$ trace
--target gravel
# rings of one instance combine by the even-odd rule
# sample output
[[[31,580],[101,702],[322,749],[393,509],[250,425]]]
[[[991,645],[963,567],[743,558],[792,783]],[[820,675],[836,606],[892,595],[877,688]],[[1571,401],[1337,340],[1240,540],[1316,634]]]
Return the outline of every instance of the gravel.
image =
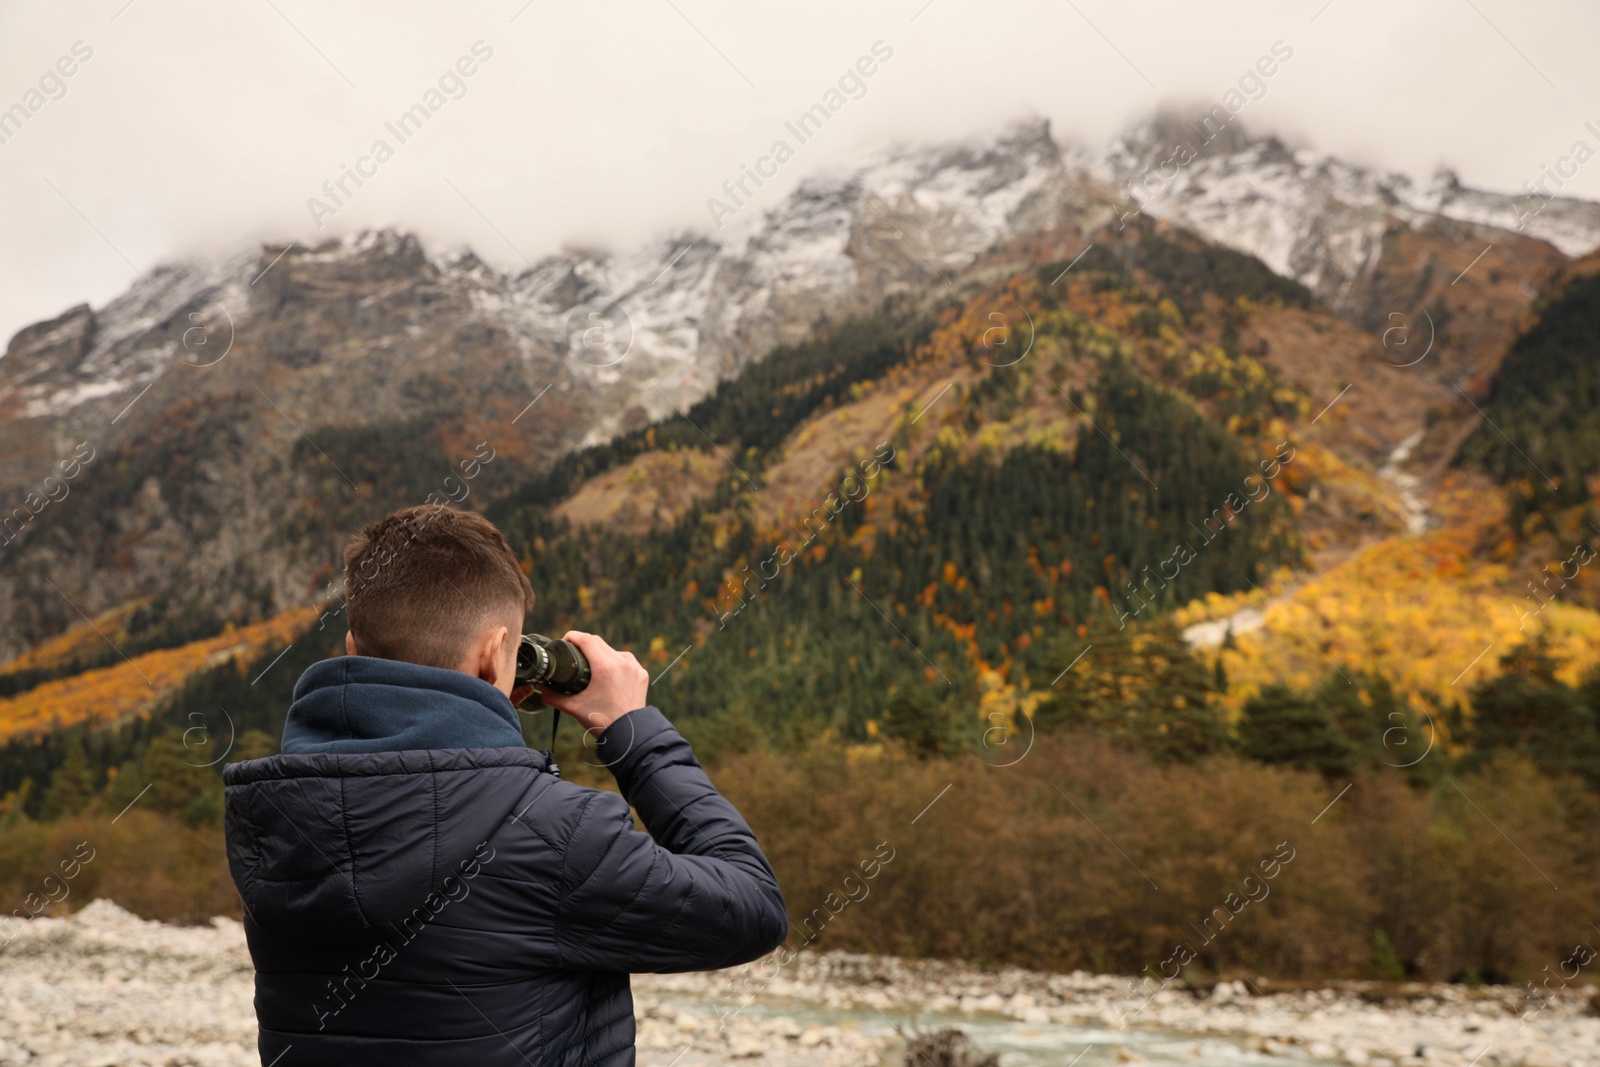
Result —
[[[1127,977],[977,969],[959,964],[807,951],[780,966],[776,957],[730,971],[634,978],[640,1067],[894,1067],[904,1055],[895,1027],[927,1023],[969,1025],[977,1042],[998,1042],[1003,1064],[1067,1062],[1078,1045],[1096,1050],[1090,1064],[1150,1059],[1152,1048],[1187,1049],[1161,1058],[1209,1063],[1322,1062],[1325,1067],[1600,1067],[1600,1027],[1586,987],[1568,987],[1541,1005],[1513,987],[1467,988],[1439,985],[1262,991],[1247,982],[1225,982],[1198,996],[1179,987],[1136,989]],[[240,922],[218,917],[205,927],[178,927],[140,919],[110,902],[99,899],[68,919],[36,919],[0,948],[0,1065],[149,1065],[215,1067],[257,1064],[251,966]],[[1153,1045],[1152,1032],[1185,1038],[1188,1044]]]

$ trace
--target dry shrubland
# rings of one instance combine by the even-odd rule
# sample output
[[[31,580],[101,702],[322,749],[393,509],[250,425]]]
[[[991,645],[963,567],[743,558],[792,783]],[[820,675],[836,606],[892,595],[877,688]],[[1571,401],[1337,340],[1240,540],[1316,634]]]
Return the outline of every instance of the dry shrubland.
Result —
[[[1287,978],[1392,977],[1397,962],[1419,978],[1511,980],[1558,961],[1593,932],[1580,919],[1594,903],[1596,798],[1576,784],[1548,779],[1517,758],[1501,758],[1472,777],[1421,790],[1388,773],[1366,773],[1319,818],[1344,785],[1309,772],[1270,767],[1228,756],[1162,767],[1089,736],[1041,736],[1024,760],[1005,768],[970,760],[844,759],[822,747],[800,756],[753,754],[720,765],[715,779],[750,818],[779,873],[800,942],[824,920],[815,942],[828,947],[1017,964],[1046,969],[1153,973],[1184,944],[1196,956],[1184,975],[1249,972]],[[849,903],[843,881],[885,841],[895,856]]]
[[[725,758],[711,768],[715,781],[748,817],[779,873],[793,924],[792,944],[1014,964],[1044,969],[1201,976],[1250,973],[1282,978],[1399,977],[1518,981],[1556,963],[1592,934],[1581,916],[1593,913],[1599,803],[1579,784],[1543,775],[1518,758],[1502,757],[1470,776],[1421,787],[1386,772],[1358,774],[1349,788],[1311,772],[1265,766],[1230,756],[1162,766],[1094,737],[1070,733],[1039,736],[1026,756],[1009,767],[967,758],[923,760],[820,743],[800,753],[757,751]],[[188,922],[241,911],[226,868],[221,828],[137,808],[116,819],[102,809],[50,823],[15,818],[0,836],[0,889],[8,911],[23,915],[57,897],[54,914],[105,896],[147,917]]]

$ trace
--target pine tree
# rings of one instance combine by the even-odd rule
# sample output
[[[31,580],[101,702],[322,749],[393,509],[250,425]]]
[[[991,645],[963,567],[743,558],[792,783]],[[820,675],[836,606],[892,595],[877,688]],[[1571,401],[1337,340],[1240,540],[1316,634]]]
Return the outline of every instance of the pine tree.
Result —
[[[947,754],[955,747],[955,728],[944,705],[930,700],[919,700],[904,692],[898,692],[892,696],[882,716],[879,731],[882,736],[898,742],[920,760]]]
[[[176,815],[183,815],[196,800],[206,794],[221,794],[221,780],[214,771],[196,763],[196,754],[185,747],[178,737],[167,735],[152,739],[146,751],[142,767],[142,777],[152,787],[141,803],[151,810]]]
[[[1159,759],[1191,762],[1227,746],[1227,728],[1220,708],[1213,699],[1210,671],[1191,651],[1169,619],[1145,627],[1101,625],[1087,629],[1085,638],[1062,641],[1048,662],[1059,674],[1034,716],[1038,729],[1087,728],[1148,753]],[[1067,669],[1080,652],[1083,658]]]
[[[1469,733],[1471,745],[1479,759],[1497,750],[1521,752],[1547,773],[1577,773],[1595,785],[1600,785],[1600,729],[1595,708],[1585,699],[1584,693],[1562,682],[1556,675],[1559,666],[1542,634],[1535,641],[1517,646],[1500,658],[1502,674],[1474,688],[1472,695],[1473,712]]]
[[[16,789],[11,790],[0,797],[0,830],[11,829],[28,819],[26,806],[34,790],[35,782],[31,777],[25,777]]]
[[[1380,929],[1375,931],[1371,956],[1369,960],[1368,967],[1370,977],[1378,981],[1395,982],[1404,981],[1407,976],[1406,969],[1384,931]]]
[[[47,820],[57,819],[83,811],[97,793],[96,783],[81,738],[75,737],[67,748],[64,758],[51,777],[43,799],[42,817]]]
[[[1330,776],[1350,775],[1359,760],[1357,747],[1340,725],[1330,704],[1313,696],[1306,696],[1282,685],[1269,685],[1245,704],[1239,726],[1239,736],[1243,754],[1260,762],[1313,769]]]
[[[279,740],[265,730],[251,729],[240,734],[237,742],[228,756],[228,762],[239,762],[269,756],[277,753],[279,748]]]
[[[1312,698],[1327,709],[1338,728],[1351,745],[1358,765],[1391,767],[1403,770],[1417,782],[1435,780],[1448,760],[1437,721],[1418,715],[1387,678],[1366,673],[1330,671]]]

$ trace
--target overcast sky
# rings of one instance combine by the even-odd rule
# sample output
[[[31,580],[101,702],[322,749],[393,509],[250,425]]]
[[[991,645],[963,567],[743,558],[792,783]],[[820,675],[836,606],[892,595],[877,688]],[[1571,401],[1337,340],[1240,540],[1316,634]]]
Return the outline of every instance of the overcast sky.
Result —
[[[516,268],[567,243],[616,247],[686,229],[711,229],[706,202],[879,41],[893,51],[864,89],[758,193],[754,207],[771,207],[803,175],[841,165],[879,144],[983,137],[1019,116],[1047,116],[1058,138],[1096,145],[1163,102],[1217,101],[1278,40],[1294,50],[1241,121],[1365,164],[1425,176],[1449,164],[1471,185],[1513,191],[1570,150],[1591,118],[1600,129],[1600,6],[1581,0],[1218,0],[1204,4],[1167,0],[826,0],[784,5],[677,0],[556,4],[546,0],[473,0],[469,3],[121,0],[69,4],[0,0],[0,108],[33,108],[0,146],[0,337],[85,300],[99,306],[158,263],[264,240],[311,240],[381,225],[413,229],[432,244],[468,245],[500,268]],[[403,144],[385,127],[438,86],[463,56],[472,75],[447,81],[423,130]],[[370,177],[338,206],[321,191],[382,138],[394,156],[361,164]],[[1600,199],[1600,159],[1583,169],[1564,191]],[[308,197],[337,210],[314,221]]]

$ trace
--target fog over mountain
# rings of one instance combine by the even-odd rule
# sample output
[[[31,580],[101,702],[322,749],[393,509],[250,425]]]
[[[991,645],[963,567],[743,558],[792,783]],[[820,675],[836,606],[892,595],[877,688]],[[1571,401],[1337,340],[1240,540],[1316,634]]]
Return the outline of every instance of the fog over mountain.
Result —
[[[7,201],[0,336],[83,300],[99,306],[166,262],[237,252],[260,240],[313,242],[381,227],[405,229],[440,247],[469,245],[499,270],[519,270],[566,245],[623,250],[690,231],[709,234],[779,205],[803,178],[849,167],[873,149],[985,137],[1017,118],[1046,117],[1059,141],[1094,152],[1165,103],[1197,116],[1237,93],[1248,128],[1426,187],[1437,166],[1451,166],[1468,186],[1513,193],[1559,169],[1562,194],[1600,196],[1600,170],[1571,161],[1597,87],[1583,48],[1600,30],[1600,14],[1580,3],[1429,2],[1401,10],[1362,0],[1233,3],[1218,11],[1092,1],[1063,7],[1024,0],[980,7],[922,0],[866,9],[838,3],[760,12],[677,4],[559,10],[507,0],[462,13],[416,5],[321,8],[290,2],[220,10],[191,3],[111,0],[87,6],[0,11],[0,60],[10,75],[0,89],[0,191]],[[770,171],[731,221],[712,204],[757,165]],[[801,144],[787,129],[820,103],[831,116]],[[779,165],[760,163],[785,138],[794,152]],[[1269,76],[1256,73],[1276,51],[1293,51]],[[867,76],[861,60],[887,54]]]

